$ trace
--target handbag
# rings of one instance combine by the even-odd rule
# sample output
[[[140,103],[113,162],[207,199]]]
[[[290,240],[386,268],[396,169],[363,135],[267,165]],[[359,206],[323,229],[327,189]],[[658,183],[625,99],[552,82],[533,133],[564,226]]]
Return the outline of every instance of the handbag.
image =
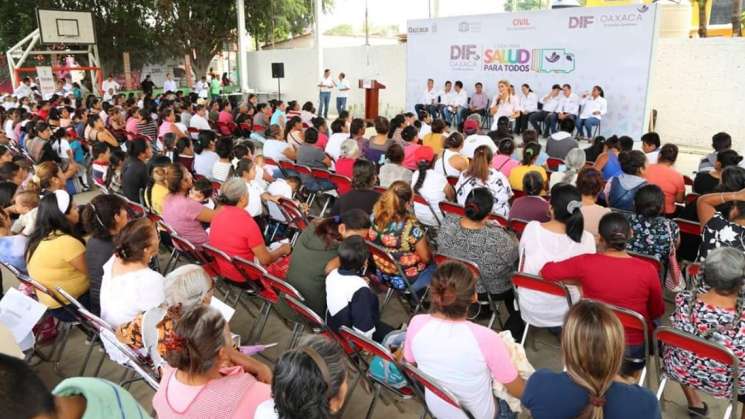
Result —
[[[676,292],[676,293],[685,289],[685,283],[683,280],[681,269],[677,260],[676,249],[672,232],[670,226],[670,224],[666,219],[668,232],[671,240],[670,251],[669,251],[667,268],[665,276],[665,287],[672,292]]]

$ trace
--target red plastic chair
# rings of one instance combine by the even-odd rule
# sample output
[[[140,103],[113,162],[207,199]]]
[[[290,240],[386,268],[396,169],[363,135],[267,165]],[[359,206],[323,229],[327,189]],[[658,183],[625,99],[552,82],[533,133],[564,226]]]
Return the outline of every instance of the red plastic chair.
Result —
[[[449,176],[447,178],[448,183],[452,186],[454,187],[457,183],[459,179],[459,177]]]
[[[643,333],[644,339],[643,345],[644,357],[642,358],[627,358],[627,360],[636,363],[644,363],[644,367],[641,372],[638,384],[644,386],[647,373],[647,368],[649,364],[649,333],[647,320],[639,313],[633,310],[606,303],[605,304],[609,306],[620,321],[625,330],[634,330]]]
[[[680,230],[681,234],[689,235],[697,237],[701,237],[702,228],[701,224],[697,222],[684,219],[680,218],[675,218],[674,221],[678,226]]]
[[[332,199],[337,198],[347,192],[342,192],[338,190],[329,190],[323,191],[323,195],[326,195],[326,199],[323,206],[321,212],[319,213],[319,217],[323,217]],[[328,170],[317,168],[311,168],[311,173],[314,178],[318,180],[323,180],[333,182],[335,187],[337,185],[330,179],[332,175]]]
[[[296,171],[295,167],[297,166],[293,163],[294,162],[284,160],[280,161],[279,162],[278,164],[272,160],[272,163],[268,163],[270,162],[266,160],[264,161],[268,164],[271,164],[278,165],[281,169],[286,170]]]
[[[416,383],[442,400],[452,406],[462,411],[467,418],[472,419],[475,417],[460,402],[456,396],[444,387],[437,383],[435,379],[429,376],[411,364],[405,362],[400,365],[402,373],[411,381]],[[425,409],[425,414],[432,416],[426,403],[426,399],[423,394],[419,394]]]
[[[233,264],[244,277],[250,286],[252,293],[262,299],[263,302],[250,339],[251,342],[259,342],[269,317],[272,305],[279,302],[279,297],[269,285],[266,281],[266,277],[269,275],[265,269],[258,264],[236,256],[232,258]]]
[[[281,167],[275,160],[264,156],[263,158],[265,163],[268,165],[271,165],[277,167]]]
[[[372,188],[374,189],[373,190],[381,194],[385,193],[387,190],[388,189],[381,186],[376,186]]]
[[[346,326],[342,326],[338,332],[339,336],[351,347],[356,350],[356,354],[352,358],[358,371],[365,374],[368,379],[373,383],[374,390],[372,400],[367,413],[366,418],[371,418],[382,390],[384,388],[392,393],[398,398],[402,400],[407,400],[412,398],[415,393],[413,388],[409,385],[399,389],[391,386],[384,381],[379,379],[369,372],[369,364],[363,356],[363,352],[372,356],[376,356],[389,363],[398,366],[399,364],[391,352],[380,344]]]
[[[290,243],[294,246],[294,244],[300,234],[309,224],[308,220],[299,208],[294,201],[285,198],[281,198],[279,202],[279,206],[287,221],[287,226],[295,231]]]
[[[546,162],[547,168],[548,166],[549,171],[555,172],[558,171],[560,166],[564,164],[564,161],[561,159],[550,157],[549,157]]]
[[[481,277],[480,270],[477,264],[471,261],[464,259],[446,255],[439,253],[435,253],[434,258],[435,264],[439,266],[445,263],[454,262],[462,264],[468,268],[472,275],[480,281]],[[494,301],[490,293],[486,293],[487,297],[487,301],[485,302],[479,299],[478,305],[488,305],[492,312],[488,325],[489,329],[493,327],[495,321],[499,319],[499,307],[498,302]],[[500,319],[500,326],[504,326]]]
[[[395,273],[389,274],[399,276],[405,284],[405,289],[401,290],[394,289],[393,287],[388,286],[388,290],[381,309],[381,313],[393,295],[397,295],[401,300],[403,306],[410,310],[412,315],[418,313],[422,307],[422,299],[413,289],[411,283],[404,273],[402,266],[389,254],[385,248],[370,241],[366,241],[370,254],[372,255],[379,272],[382,272],[380,266],[385,265],[395,268]],[[412,299],[414,303],[414,308],[403,297],[408,297]]]
[[[458,204],[446,201],[441,201],[439,204],[440,211],[445,215],[449,214],[458,217],[465,217],[465,208]]]
[[[520,307],[520,311],[528,312],[519,302],[519,291],[521,288],[549,295],[565,298],[569,308],[572,305],[571,296],[567,287],[561,283],[555,282],[549,282],[538,276],[520,272],[516,272],[511,279],[515,290],[515,297],[518,301]],[[527,337],[530,324],[526,322],[525,328],[520,342],[523,346]]]
[[[684,200],[687,205],[689,205],[693,204],[697,201],[700,196],[700,194],[692,192],[686,195]]]
[[[521,237],[522,234],[524,230],[528,223],[528,221],[520,219],[514,218],[515,219],[510,219],[508,223],[508,228],[515,233],[518,238]]]
[[[662,396],[668,380],[675,381],[669,373],[662,366],[664,362],[659,352],[662,345],[671,347],[691,353],[698,358],[711,360],[722,364],[731,371],[724,372],[721,367],[711,366],[719,374],[728,373],[731,378],[731,391],[728,406],[725,411],[723,418],[734,418],[738,401],[739,359],[731,350],[721,345],[670,327],[663,326],[656,329],[653,336],[652,345],[657,362],[658,375],[661,379],[658,386],[657,399],[664,403]]]
[[[329,181],[335,185],[338,195],[341,196],[347,193],[352,190],[351,179],[345,176],[336,174],[334,173],[330,173]]]
[[[684,181],[684,185],[687,186],[693,186],[693,180],[688,176],[683,175]]]

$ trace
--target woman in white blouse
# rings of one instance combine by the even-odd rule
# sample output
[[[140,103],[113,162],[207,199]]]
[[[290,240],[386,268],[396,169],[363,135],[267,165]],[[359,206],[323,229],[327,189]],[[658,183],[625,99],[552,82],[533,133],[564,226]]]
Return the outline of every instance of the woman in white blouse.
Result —
[[[500,80],[498,83],[498,94],[494,97],[490,111],[491,115],[493,115],[493,121],[491,130],[497,130],[497,122],[500,117],[505,116],[514,121],[519,116],[520,106],[518,98],[510,93],[510,85],[508,81],[504,80]]]
[[[596,247],[593,235],[584,230],[584,221],[581,209],[581,194],[575,186],[563,183],[552,187],[550,202],[551,220],[544,223],[532,221],[525,227],[519,244],[520,258],[519,270],[536,276],[547,262],[558,262],[582,254],[595,253]],[[536,327],[561,327],[568,305],[563,297],[550,296],[530,290],[518,290],[521,318]],[[572,292],[572,298],[575,302],[579,297],[578,293]]]
[[[521,93],[519,97],[519,114],[515,123],[514,131],[517,135],[528,128],[529,116],[538,110],[538,99],[536,94],[532,90],[530,86],[526,83],[521,86]]]
[[[417,159],[417,170],[413,173],[411,185],[414,193],[422,196],[428,203],[430,207],[417,203],[414,204],[414,210],[416,218],[423,224],[436,227],[438,226],[443,217],[439,207],[440,202],[448,200],[452,201],[455,197],[455,192],[452,186],[448,183],[447,179],[442,173],[437,171],[432,168],[432,163],[435,157],[431,150],[427,147],[423,147],[416,152],[415,156]]]
[[[579,134],[583,136],[583,127],[587,135],[586,138],[592,138],[592,132],[595,127],[599,125],[602,118],[607,112],[607,102],[604,96],[604,90],[598,85],[594,86],[590,95],[586,93],[582,95],[582,108],[577,128]]]
[[[461,154],[464,144],[464,138],[462,134],[458,132],[453,132],[445,139],[443,153],[437,159],[434,165],[434,170],[446,177],[459,177],[462,171],[467,170],[469,162],[467,158]]]

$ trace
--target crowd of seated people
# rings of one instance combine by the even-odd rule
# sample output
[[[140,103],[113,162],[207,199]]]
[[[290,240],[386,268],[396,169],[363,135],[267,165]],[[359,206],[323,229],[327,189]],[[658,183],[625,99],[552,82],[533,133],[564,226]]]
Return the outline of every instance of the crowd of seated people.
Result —
[[[662,293],[666,275],[677,267],[676,252],[686,245],[676,217],[689,216],[701,225],[701,242],[692,251],[704,272],[677,295],[672,321],[674,328],[733,348],[743,355],[741,293],[745,269],[745,170],[728,134],[718,133],[692,184],[695,195],[687,196],[684,175],[675,168],[679,150],[674,144],[663,144],[656,132],[645,135],[639,152],[630,137],[595,137],[589,148],[580,148],[579,136],[590,136],[608,108],[599,85],[581,101],[568,85],[557,86],[540,102],[527,84],[516,97],[509,82],[499,81],[497,95],[490,101],[478,85],[470,103],[460,82],[435,95],[432,85],[416,112],[376,118],[371,126],[343,110],[333,122],[314,115],[313,105],[279,101],[258,104],[254,95],[239,103],[166,92],[158,96],[73,99],[68,96],[0,103],[0,124],[8,135],[0,136],[0,260],[52,290],[61,288],[114,329],[117,339],[151,361],[161,382],[151,404],[159,417],[327,418],[341,411],[352,390],[345,361],[349,347],[341,341],[346,329],[383,345],[397,333],[405,335],[400,365],[412,364],[450,391],[475,418],[513,418],[522,407],[538,418],[595,416],[660,418],[659,406],[650,391],[635,383],[642,365],[627,360],[645,358],[643,333],[620,325],[609,306],[634,310],[652,331],[666,320]],[[248,276],[232,259],[253,263],[303,296],[301,303],[325,321],[329,334],[302,338],[280,355],[273,368],[236,350],[227,321],[210,304],[221,281],[246,291]],[[0,375],[0,400],[18,411],[49,415],[74,402],[79,410],[112,409],[112,397],[119,397],[121,411],[138,412],[142,409],[121,387],[99,396],[106,380],[77,378],[63,382],[51,394],[26,364],[0,355],[0,363],[15,375]],[[508,309],[498,323],[519,343],[527,328],[542,327],[560,339],[564,373],[541,370],[529,375],[511,355],[511,343],[481,323],[501,303]],[[661,355],[668,370],[698,370],[694,377],[678,374],[691,413],[708,410],[696,390],[722,396],[728,391],[720,366],[668,348]],[[77,321],[75,305],[38,290],[33,294],[58,324]],[[572,300],[513,285],[515,271],[565,285]],[[194,246],[200,257],[159,265],[155,263],[177,238]],[[391,295],[399,295],[407,317],[386,324],[381,313]],[[428,390],[422,399],[435,416],[450,417],[458,412]],[[272,302],[273,311],[289,322],[301,321],[291,301],[282,295]],[[100,187],[93,197],[77,195],[91,183]],[[211,260],[210,248],[223,252],[228,258]],[[475,263],[477,274],[457,260]],[[472,316],[473,303],[483,312]]]

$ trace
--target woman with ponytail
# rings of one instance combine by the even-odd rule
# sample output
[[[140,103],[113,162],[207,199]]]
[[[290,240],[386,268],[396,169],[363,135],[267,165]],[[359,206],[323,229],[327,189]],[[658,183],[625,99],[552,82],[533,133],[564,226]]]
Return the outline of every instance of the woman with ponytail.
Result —
[[[257,406],[270,398],[270,386],[260,382],[250,373],[246,372],[254,369],[233,345],[227,323],[219,311],[206,305],[197,305],[187,311],[176,321],[173,335],[163,341],[165,352],[163,357],[168,363],[162,367],[160,386],[153,399],[152,405],[159,419],[198,419],[210,417],[221,418],[254,418]]]
[[[422,223],[428,226],[438,227],[443,217],[438,204],[443,201],[453,201],[455,197],[455,192],[452,186],[448,182],[446,177],[441,173],[433,169],[433,163],[435,156],[432,150],[428,147],[422,147],[414,152],[415,161],[417,162],[417,168],[412,177],[412,188],[415,194],[421,195],[428,202],[429,206],[416,203],[414,205],[414,212],[417,219]]]
[[[128,222],[128,203],[118,195],[112,194],[101,194],[93,198],[83,209],[81,215],[81,220],[86,232],[91,235],[86,244],[85,257],[90,283],[91,310],[95,315],[100,315],[100,292],[103,273],[103,265],[110,259],[114,252],[113,237],[117,235]]]
[[[583,300],[572,306],[566,318],[561,337],[561,349],[565,372],[556,372],[545,369],[536,370],[528,380],[521,401],[535,419],[622,419],[626,418],[661,419],[660,405],[652,392],[638,385],[625,383],[619,375],[624,355],[624,338],[622,325],[610,308],[599,302]]]
[[[27,184],[26,189],[36,192],[42,195],[51,193],[57,190],[64,190],[67,178],[65,173],[60,169],[58,164],[52,161],[47,161],[36,166],[35,171],[31,179]]]
[[[442,153],[438,158],[434,165],[435,170],[447,177],[459,177],[461,173],[468,168],[469,161],[461,152],[464,146],[464,138],[462,134],[458,132],[454,132],[444,139],[444,149]]]
[[[422,226],[411,213],[411,209],[413,201],[413,192],[410,186],[404,182],[398,181],[392,184],[380,198],[373,208],[372,225],[369,234],[369,240],[383,247],[399,262],[408,280],[416,291],[424,289],[429,283],[435,268],[435,264],[430,264],[431,258],[431,252]],[[385,261],[374,258],[378,267],[382,271],[384,281],[389,282],[394,288],[401,289],[406,288],[395,267],[387,265]]]
[[[545,264],[540,273],[543,278],[549,281],[567,281],[581,286],[583,297],[594,299],[635,311],[647,319],[649,330],[653,330],[654,324],[664,313],[665,309],[659,277],[655,268],[652,264],[629,255],[626,249],[628,242],[632,235],[632,231],[628,221],[622,214],[610,213],[602,217],[599,226],[600,236],[598,246],[600,253],[579,255],[559,262],[549,262]],[[644,359],[643,349],[644,339],[643,333],[637,330],[626,330],[626,338],[627,356],[631,358]],[[643,368],[643,364],[628,363],[624,368],[624,374],[627,375]]]
[[[158,306],[165,301],[165,279],[160,273],[149,268],[149,264],[152,258],[158,255],[160,242],[159,235],[154,224],[145,217],[128,222],[114,239],[114,254],[103,267],[103,273],[100,296],[101,318],[115,328],[134,319],[137,314]]]
[[[529,172],[535,171],[539,173],[543,179],[545,186],[548,182],[548,176],[544,167],[540,166],[536,163],[541,153],[541,146],[537,141],[525,144],[520,164],[510,170],[509,183],[513,190],[518,191],[523,191],[523,177]]]
[[[493,154],[490,148],[486,146],[480,146],[475,150],[474,155],[467,170],[461,174],[455,187],[457,200],[460,205],[465,205],[465,201],[471,190],[475,188],[482,187],[488,188],[493,197],[494,201],[492,212],[503,217],[507,217],[509,212],[509,200],[512,196],[512,189],[508,180],[501,172],[491,166]]]
[[[593,235],[584,230],[584,222],[581,210],[581,196],[576,187],[568,184],[558,184],[551,190],[550,205],[551,220],[543,223],[532,221],[527,224],[520,239],[520,256],[519,271],[537,276],[547,262],[560,261],[582,254],[595,253],[596,245]],[[519,299],[522,319],[537,327],[560,327],[568,305],[563,297],[550,296],[529,290],[519,290]],[[510,328],[514,336],[520,336],[519,328]],[[573,293],[573,298],[578,293]]]
[[[490,329],[467,320],[468,308],[477,300],[476,287],[477,280],[463,264],[450,262],[439,266],[433,277],[431,285],[431,314],[420,314],[413,317],[408,325],[404,347],[404,357],[408,363],[416,363],[417,367],[453,393],[476,419],[517,418],[505,401],[494,398],[492,391],[494,381],[503,384],[510,395],[518,398],[522,396],[525,383],[512,363],[508,349],[497,333]],[[427,390],[426,403],[434,417],[443,418],[463,417],[462,413]]]

